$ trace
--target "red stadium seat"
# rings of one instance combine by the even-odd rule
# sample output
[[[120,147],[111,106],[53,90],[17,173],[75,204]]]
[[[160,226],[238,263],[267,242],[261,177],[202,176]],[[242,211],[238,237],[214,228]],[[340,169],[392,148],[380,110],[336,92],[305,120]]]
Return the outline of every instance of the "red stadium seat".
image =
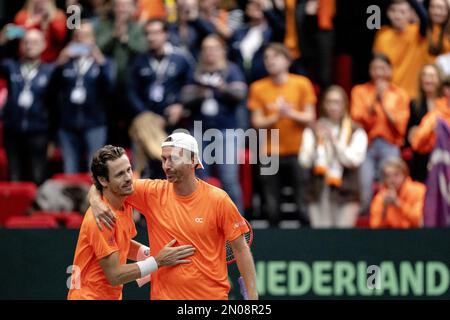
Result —
[[[363,216],[359,216],[356,222],[355,227],[358,228],[369,228],[370,226],[370,217],[367,215]]]
[[[83,221],[83,216],[79,214],[75,214],[77,215],[71,215],[67,216],[65,222],[66,228],[73,229],[78,229],[80,228]]]
[[[68,228],[78,228],[80,227],[83,220],[83,215],[77,212],[67,212],[61,211],[63,212],[43,211],[37,211],[32,214],[32,217],[38,218],[45,217],[43,218],[50,216],[58,222],[65,225]]]
[[[3,123],[4,122],[0,121],[0,148],[3,148],[4,146],[4,140],[3,136],[4,138],[3,129]]]
[[[32,216],[14,216],[7,219],[5,224],[5,228],[14,229],[26,229],[49,228],[58,228],[58,223],[54,216],[49,215],[47,216],[42,216],[38,217]]]
[[[341,54],[336,57],[334,63],[334,83],[341,86],[345,90],[347,94],[350,94],[351,90],[353,86],[352,82],[353,64],[353,60],[351,56],[346,54]]]
[[[244,149],[240,155],[241,159],[240,172],[240,183],[242,190],[242,197],[243,205],[244,209],[249,209],[252,205],[252,196],[253,190],[252,179],[252,166],[250,163],[251,158],[251,154],[249,149]]]
[[[5,223],[6,219],[12,216],[18,216],[25,215],[32,204],[36,194],[37,187],[34,183],[30,182],[0,182],[0,225],[3,225]]]
[[[52,180],[62,181],[64,182],[78,184],[85,184],[89,186],[93,185],[92,184],[92,180],[91,177],[89,173],[66,174],[62,173],[59,173],[54,175],[53,174]]]
[[[4,149],[0,148],[0,181],[6,181],[8,178],[8,163],[7,159],[6,152]]]

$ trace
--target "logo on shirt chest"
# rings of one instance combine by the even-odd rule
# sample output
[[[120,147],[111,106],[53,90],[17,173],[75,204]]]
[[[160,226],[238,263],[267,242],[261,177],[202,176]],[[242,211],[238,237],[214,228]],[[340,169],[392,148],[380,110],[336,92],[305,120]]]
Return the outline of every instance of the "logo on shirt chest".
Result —
[[[194,219],[195,223],[202,224],[204,222],[204,218],[202,217],[197,217],[195,218]]]

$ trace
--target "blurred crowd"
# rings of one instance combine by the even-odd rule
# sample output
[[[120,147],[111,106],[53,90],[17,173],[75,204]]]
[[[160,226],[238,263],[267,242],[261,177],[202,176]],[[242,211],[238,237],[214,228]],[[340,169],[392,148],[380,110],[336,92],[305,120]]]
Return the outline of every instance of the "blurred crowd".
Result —
[[[266,138],[264,151],[279,157],[279,170],[275,175],[245,174],[239,164],[206,164],[198,173],[202,179],[216,178],[219,186],[227,192],[244,215],[255,210],[253,201],[243,201],[249,178],[253,183],[251,194],[260,198],[259,214],[272,225],[277,227],[283,218],[282,209],[287,189],[295,206],[294,215],[302,227],[327,228],[353,228],[359,217],[367,216],[371,227],[413,228],[422,226],[428,157],[436,141],[435,128],[439,117],[450,125],[450,0],[391,0],[386,7],[387,24],[376,31],[368,69],[369,81],[345,89],[337,84],[334,64],[336,43],[335,18],[339,0],[68,0],[58,8],[54,0],[28,0],[23,7],[0,31],[0,75],[5,96],[0,108],[4,145],[8,161],[8,180],[13,181],[33,181],[39,186],[50,177],[49,161],[60,150],[64,173],[88,172],[90,160],[95,150],[108,143],[125,147],[131,153],[136,177],[164,178],[159,158],[161,140],[177,128],[193,131],[195,121],[201,121],[203,130],[216,129],[225,134],[226,129],[279,129],[279,141]],[[223,150],[215,152],[243,157],[245,148],[223,133]],[[75,29],[68,28],[66,8],[72,5],[81,7],[81,22]]]

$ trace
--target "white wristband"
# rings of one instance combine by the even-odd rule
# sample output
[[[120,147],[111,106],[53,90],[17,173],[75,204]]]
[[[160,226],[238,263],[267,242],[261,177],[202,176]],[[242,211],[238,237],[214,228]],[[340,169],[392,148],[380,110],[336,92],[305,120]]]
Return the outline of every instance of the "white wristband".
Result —
[[[146,276],[150,274],[158,269],[158,265],[154,257],[152,256],[144,260],[136,262],[141,272],[141,278]]]
[[[136,261],[141,261],[147,259],[150,255],[150,248],[144,245],[141,245],[138,250],[137,254]]]

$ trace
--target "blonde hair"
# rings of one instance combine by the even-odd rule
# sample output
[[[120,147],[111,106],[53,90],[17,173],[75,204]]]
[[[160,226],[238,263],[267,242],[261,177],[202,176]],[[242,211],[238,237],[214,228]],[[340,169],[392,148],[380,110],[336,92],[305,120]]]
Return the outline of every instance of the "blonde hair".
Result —
[[[393,167],[399,170],[403,173],[405,177],[409,177],[409,170],[408,166],[404,160],[398,157],[391,157],[384,161],[382,169],[382,175],[384,180],[385,172],[386,168],[391,167]]]
[[[340,86],[338,85],[330,85],[323,93],[320,102],[319,109],[319,113],[321,117],[323,117],[327,116],[325,108],[325,102],[327,95],[334,91],[338,93],[342,96],[344,105],[344,109],[345,111],[344,116],[349,114],[349,99],[347,94],[344,89]]]
[[[422,75],[426,67],[432,67],[437,73],[438,79],[439,81],[437,91],[436,93],[437,97],[438,97],[442,95],[442,87],[444,80],[444,76],[443,72],[439,66],[435,64],[431,63],[423,65],[418,75],[418,95],[416,99],[415,100],[415,109],[419,109],[421,104],[426,100],[425,93],[422,87]]]

